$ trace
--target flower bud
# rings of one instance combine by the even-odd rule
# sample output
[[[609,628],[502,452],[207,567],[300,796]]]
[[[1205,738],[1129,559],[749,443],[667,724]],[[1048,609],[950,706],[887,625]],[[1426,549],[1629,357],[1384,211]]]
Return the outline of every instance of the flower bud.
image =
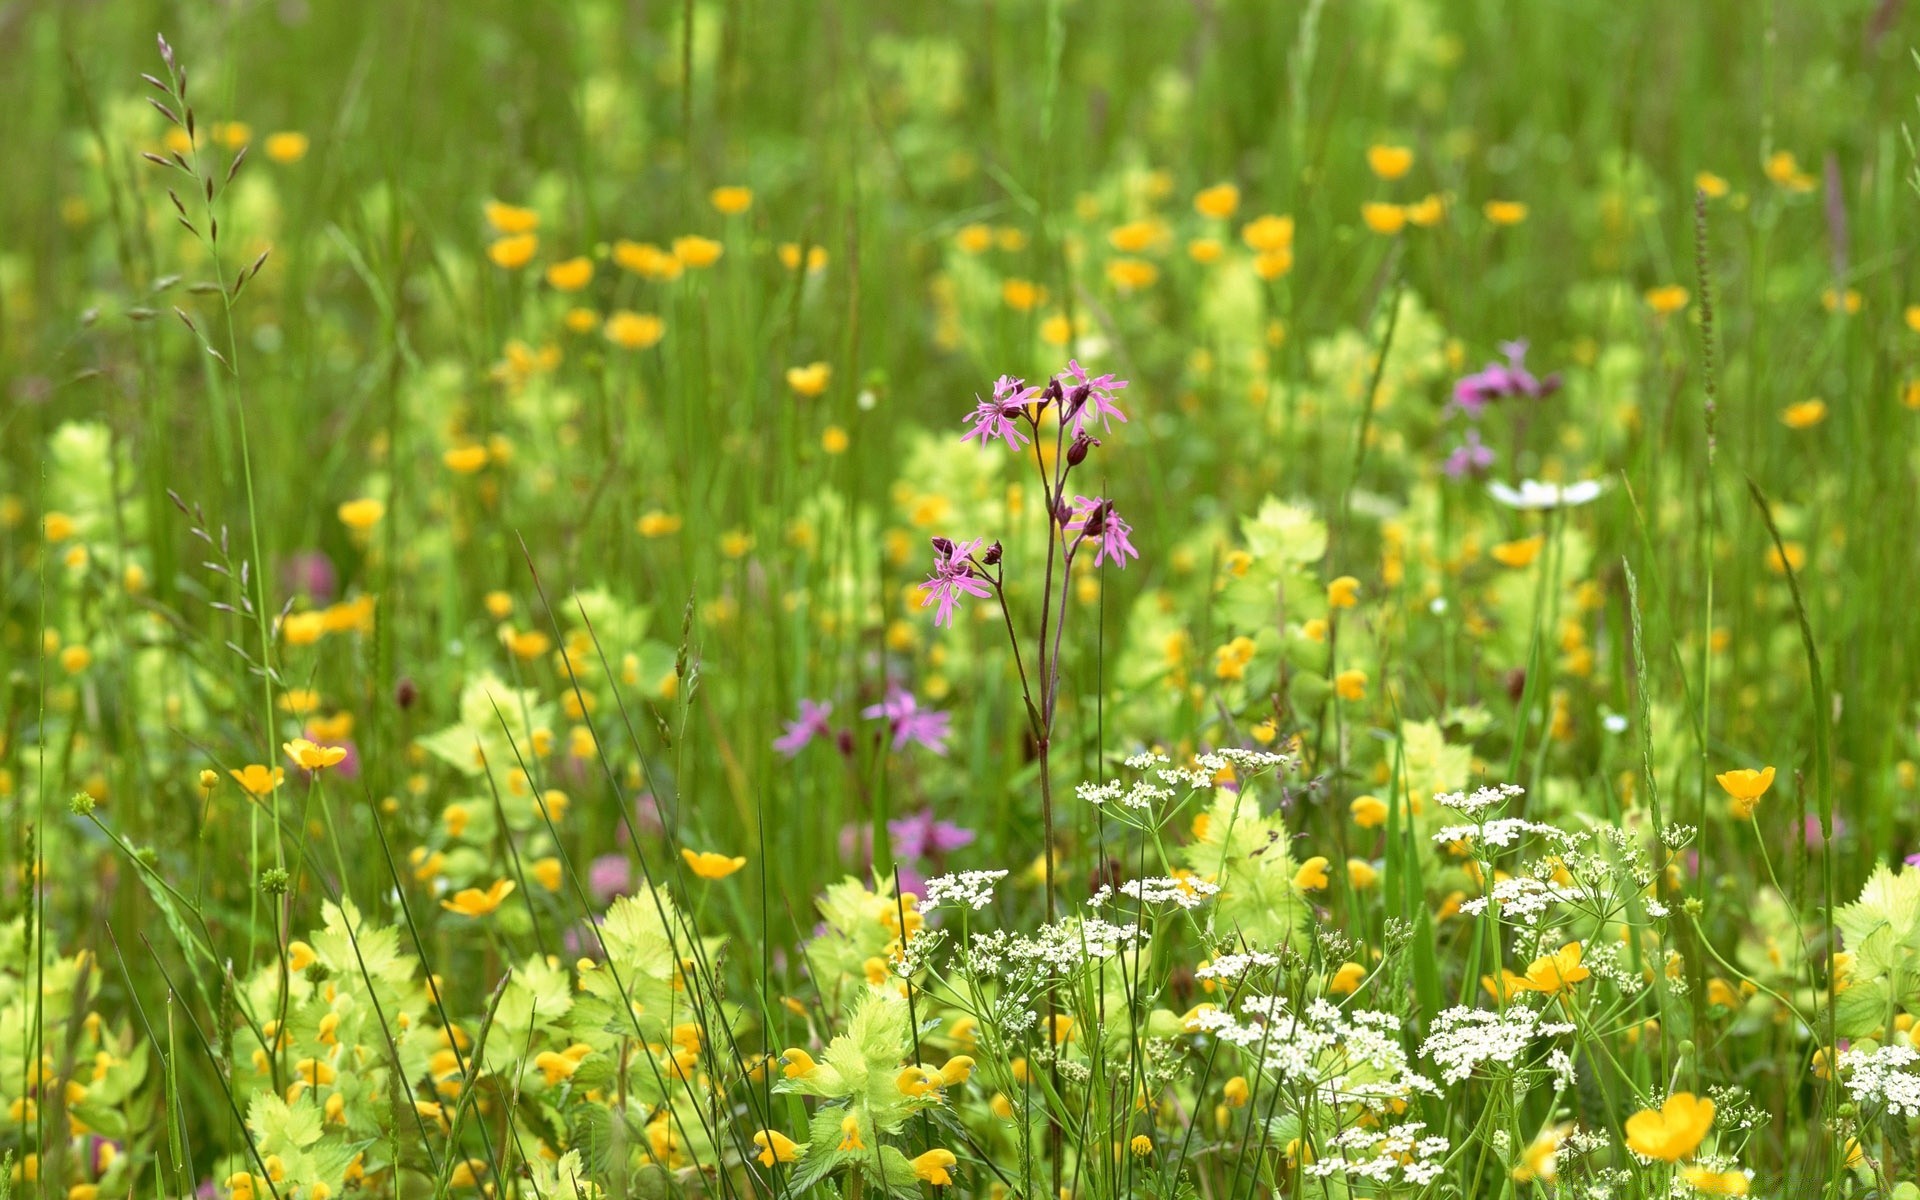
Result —
[[[932,546],[941,559],[945,560],[951,557],[955,547],[951,539],[941,536],[936,536],[931,539]]]
[[[996,540],[982,555],[982,562],[988,566],[997,566],[1001,560],[1003,550],[1000,542]]]
[[[1039,397],[1039,404],[1043,407],[1048,403],[1061,401],[1063,397],[1062,389],[1058,379],[1054,378],[1049,380]]]
[[[1083,431],[1077,435],[1068,448],[1067,461],[1070,467],[1076,467],[1084,462],[1091,448],[1099,445],[1098,441],[1090,437]]]

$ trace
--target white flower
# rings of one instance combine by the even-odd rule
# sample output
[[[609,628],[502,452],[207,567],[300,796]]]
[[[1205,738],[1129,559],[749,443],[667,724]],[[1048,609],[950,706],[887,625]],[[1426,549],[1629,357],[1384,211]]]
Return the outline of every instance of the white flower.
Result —
[[[1526,510],[1542,510],[1583,505],[1599,497],[1604,489],[1604,483],[1599,480],[1586,480],[1563,486],[1536,480],[1523,480],[1517,489],[1497,481],[1489,483],[1488,490],[1495,500],[1509,507]]]
[[[1920,1117],[1920,1075],[1908,1069],[1920,1060],[1920,1052],[1908,1045],[1893,1044],[1870,1051],[1853,1048],[1840,1055],[1839,1067],[1847,1077],[1846,1085],[1857,1103],[1864,1107],[1884,1107],[1888,1112],[1911,1118]]]
[[[1461,1081],[1490,1064],[1513,1065],[1537,1038],[1560,1036],[1574,1031],[1573,1024],[1544,1020],[1542,1014],[1521,1005],[1512,1005],[1503,1012],[1459,1007],[1450,1008],[1437,1015],[1431,1032],[1420,1048],[1420,1054],[1441,1068],[1443,1080],[1450,1085]],[[1563,1069],[1557,1061],[1552,1064],[1557,1076],[1571,1077],[1570,1060]]]
[[[1477,789],[1469,795],[1464,792],[1441,793],[1434,796],[1434,800],[1443,806],[1466,815],[1473,816],[1524,794],[1525,789],[1513,784],[1503,784],[1496,787],[1484,787]]]
[[[1010,873],[1005,870],[974,870],[939,876],[927,882],[921,906],[924,911],[945,905],[966,906],[977,912],[984,909],[992,902],[995,884]]]

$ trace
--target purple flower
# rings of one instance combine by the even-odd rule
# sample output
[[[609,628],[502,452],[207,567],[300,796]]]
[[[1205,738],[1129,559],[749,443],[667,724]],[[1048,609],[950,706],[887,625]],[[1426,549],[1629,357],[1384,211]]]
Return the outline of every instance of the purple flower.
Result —
[[[1065,526],[1067,533],[1094,539],[1096,547],[1095,567],[1100,567],[1108,558],[1113,560],[1123,570],[1127,557],[1139,558],[1138,553],[1130,541],[1131,526],[1117,515],[1112,501],[1097,497],[1091,498],[1076,496],[1072,503],[1072,512]]]
[[[976,836],[974,831],[934,817],[930,808],[912,816],[887,822],[895,853],[904,858],[915,859],[940,856],[973,843]]]
[[[1075,386],[1064,388],[1066,411],[1063,418],[1068,422],[1071,434],[1077,437],[1097,419],[1103,432],[1110,432],[1110,419],[1116,419],[1125,424],[1127,417],[1114,403],[1114,393],[1128,386],[1127,381],[1117,379],[1110,373],[1090,378],[1086,370],[1075,360],[1070,360],[1064,375],[1073,378]]]
[[[785,757],[793,758],[816,737],[828,737],[832,733],[827,722],[833,707],[831,701],[816,702],[803,698],[800,702],[799,719],[787,722],[784,734],[773,742],[773,747]]]
[[[302,550],[292,554],[282,562],[281,575],[284,588],[289,593],[305,595],[313,604],[323,606],[330,603],[337,595],[338,575],[330,557],[317,550]]]
[[[1905,857],[1904,861],[1906,865],[1915,866],[1920,866],[1920,853],[1915,853]]]
[[[1039,388],[1026,388],[1023,380],[1002,374],[995,382],[991,399],[982,400],[976,396],[976,410],[964,419],[974,427],[962,437],[963,442],[979,437],[982,448],[995,438],[1004,439],[1012,449],[1018,450],[1029,440],[1019,429],[1017,420],[1024,406],[1041,392]]]
[[[886,700],[862,709],[862,716],[871,719],[883,719],[889,722],[892,735],[892,748],[896,751],[916,742],[939,755],[947,754],[946,740],[950,733],[951,714],[922,709],[911,692],[901,688],[890,688]]]
[[[1471,473],[1476,474],[1489,468],[1495,459],[1494,451],[1483,443],[1476,428],[1470,427],[1466,429],[1463,442],[1450,453],[1443,466],[1445,472],[1450,478],[1459,479]]]
[[[594,859],[589,866],[588,887],[595,897],[603,903],[630,890],[632,879],[632,867],[627,855],[615,853],[600,856]]]
[[[1556,373],[1543,380],[1535,377],[1523,363],[1529,345],[1523,338],[1499,343],[1500,352],[1507,357],[1506,363],[1490,362],[1480,371],[1461,378],[1454,384],[1453,403],[1471,418],[1477,419],[1489,402],[1517,395],[1543,400],[1561,387],[1561,377]]]
[[[983,577],[974,573],[969,561],[984,539],[956,544],[944,538],[936,538],[933,543],[936,553],[935,568],[923,585],[922,607],[937,604],[936,626],[951,625],[956,606],[962,593],[978,598],[987,598],[993,594],[991,586]]]

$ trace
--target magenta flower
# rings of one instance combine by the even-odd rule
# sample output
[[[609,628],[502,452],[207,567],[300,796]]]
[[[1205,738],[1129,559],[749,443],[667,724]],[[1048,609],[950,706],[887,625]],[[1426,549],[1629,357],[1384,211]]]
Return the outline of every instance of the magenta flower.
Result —
[[[971,566],[972,555],[980,547],[983,538],[957,544],[945,538],[934,538],[933,543],[936,554],[935,569],[922,585],[924,594],[921,607],[937,605],[936,626],[950,625],[960,597],[963,593],[980,599],[993,595],[991,584]]]
[[[831,732],[828,722],[833,706],[830,700],[817,703],[803,698],[800,702],[800,711],[798,719],[786,722],[785,732],[773,742],[773,747],[785,757],[793,758],[816,737],[829,737]]]
[[[1490,362],[1480,371],[1461,378],[1454,385],[1452,402],[1470,417],[1477,418],[1488,403],[1513,396],[1543,399],[1555,393],[1562,384],[1558,373],[1543,379],[1536,378],[1523,364],[1529,345],[1523,338],[1499,343],[1499,350],[1508,358],[1506,363]]]
[[[1096,547],[1095,567],[1099,567],[1108,559],[1113,559],[1122,570],[1128,557],[1139,558],[1138,553],[1130,541],[1131,526],[1115,512],[1114,502],[1097,497],[1091,498],[1076,496],[1072,503],[1072,512],[1064,528],[1069,535],[1080,535],[1093,540]]]
[[[1073,378],[1074,387],[1063,387],[1065,399],[1065,419],[1073,436],[1079,436],[1087,426],[1098,420],[1103,432],[1110,432],[1110,420],[1116,419],[1125,424],[1127,417],[1114,403],[1114,393],[1128,386],[1128,381],[1118,380],[1110,373],[1092,378],[1076,360],[1070,360],[1064,375]]]
[[[1476,428],[1469,427],[1465,432],[1463,442],[1450,453],[1442,468],[1449,477],[1457,479],[1484,471],[1490,467],[1495,457],[1494,451],[1483,443]]]
[[[936,754],[944,756],[947,752],[946,740],[950,734],[951,714],[922,709],[911,692],[903,688],[891,687],[884,701],[862,709],[862,716],[871,719],[883,719],[889,722],[893,749],[897,751],[917,742]]]
[[[1040,394],[1040,388],[1026,388],[1023,380],[1002,374],[995,382],[991,398],[983,400],[976,395],[976,410],[964,419],[974,427],[961,438],[963,442],[979,437],[982,448],[996,438],[1005,440],[1011,449],[1018,450],[1029,440],[1020,430],[1017,421],[1025,405]]]
[[[906,858],[915,859],[941,856],[971,844],[976,836],[974,831],[934,817],[929,809],[909,817],[888,821],[888,828],[896,855]]]

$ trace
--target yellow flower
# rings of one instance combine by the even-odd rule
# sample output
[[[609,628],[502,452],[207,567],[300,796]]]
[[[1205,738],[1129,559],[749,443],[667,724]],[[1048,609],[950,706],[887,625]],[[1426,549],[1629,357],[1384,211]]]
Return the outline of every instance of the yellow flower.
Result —
[[[989,226],[975,223],[963,227],[956,233],[956,244],[964,253],[978,255],[993,247],[993,231]]]
[[[1256,647],[1252,639],[1243,635],[1235,637],[1229,644],[1216,649],[1215,675],[1222,680],[1239,680],[1245,677],[1246,669],[1254,655]]]
[[[1250,1088],[1248,1080],[1244,1076],[1236,1075],[1227,1080],[1223,1087],[1224,1102],[1231,1108],[1243,1108],[1248,1104],[1250,1097]]]
[[[1018,278],[1010,278],[1002,282],[1001,293],[1003,302],[1010,308],[1019,312],[1029,312],[1043,301],[1046,295],[1045,290],[1029,280]]]
[[[1511,568],[1525,568],[1535,561],[1544,545],[1544,536],[1536,534],[1530,537],[1497,544],[1490,549],[1489,553],[1498,563]]]
[[[1388,817],[1388,805],[1377,797],[1370,795],[1363,795],[1355,798],[1350,804],[1349,811],[1355,824],[1363,828],[1376,828],[1384,825]]]
[[[1136,1157],[1147,1157],[1153,1152],[1153,1139],[1145,1133],[1133,1136],[1129,1143],[1130,1152]]]
[[[1781,422],[1793,430],[1803,430],[1821,423],[1827,416],[1827,406],[1823,399],[1811,398],[1788,406],[1781,412]]]
[[[1591,971],[1581,963],[1582,945],[1577,941],[1565,944],[1560,950],[1536,959],[1531,963],[1525,976],[1509,980],[1512,987],[1552,995],[1571,991],[1574,984],[1590,977]]]
[[[61,512],[48,512],[43,520],[43,533],[48,543],[58,543],[66,540],[74,535],[77,526],[72,518]]]
[[[1267,214],[1254,219],[1242,228],[1241,234],[1243,242],[1251,249],[1260,253],[1276,252],[1291,249],[1294,233],[1294,221],[1292,217]]]
[[[346,751],[344,747],[319,745],[305,738],[296,738],[283,744],[283,750],[289,759],[299,767],[310,772],[315,772],[336,765],[345,759]]]
[[[723,534],[720,540],[720,550],[724,557],[731,559],[738,559],[745,556],[754,546],[754,536],[746,530],[734,529]]]
[[[1345,575],[1332,580],[1327,586],[1327,601],[1330,608],[1351,608],[1357,604],[1360,584],[1356,577]]]
[[[658,510],[653,510],[643,514],[636,522],[636,531],[646,538],[656,538],[671,535],[680,531],[684,520],[679,515],[671,514]]]
[[[1516,1182],[1526,1183],[1537,1179],[1550,1184],[1557,1180],[1557,1153],[1573,1127],[1570,1123],[1548,1127],[1539,1133],[1522,1153],[1521,1162],[1512,1168],[1509,1176]]]
[[[860,1125],[857,1116],[850,1114],[841,1121],[842,1136],[837,1149],[842,1152],[865,1150],[861,1135]]]
[[[539,227],[540,217],[534,210],[494,200],[485,204],[484,211],[487,222],[496,232],[505,235],[513,235],[530,233]]]
[[[247,792],[256,797],[267,797],[284,781],[284,770],[278,767],[269,768],[261,764],[249,764],[243,768],[229,771],[230,776]]]
[[[523,268],[531,261],[538,249],[538,235],[530,233],[502,236],[489,244],[487,255],[495,265],[508,270]]]
[[[1712,1125],[1715,1107],[1711,1099],[1699,1099],[1693,1093],[1681,1092],[1669,1096],[1659,1111],[1641,1110],[1627,1120],[1625,1130],[1628,1149],[1644,1157],[1671,1163],[1692,1155]]]
[[[1228,182],[1205,188],[1195,195],[1193,205],[1196,212],[1205,217],[1224,220],[1232,217],[1237,210],[1241,194],[1235,184]]]
[[[1512,226],[1523,222],[1529,214],[1529,207],[1523,202],[1507,200],[1489,200],[1483,207],[1483,212],[1489,221],[1498,226]]]
[[[603,334],[610,342],[624,349],[639,350],[648,348],[658,343],[664,335],[664,323],[659,316],[622,310],[610,314],[603,327]]]
[[[591,282],[594,272],[594,265],[591,259],[585,256],[577,256],[548,266],[545,279],[555,290],[572,293],[582,290]]]
[[[1347,861],[1347,869],[1350,886],[1355,890],[1367,890],[1378,880],[1379,871],[1364,859],[1352,858]]]
[[[1824,310],[1830,313],[1843,311],[1848,315],[1854,315],[1860,312],[1863,303],[1861,294],[1855,289],[1849,287],[1842,292],[1828,287],[1822,291],[1821,303]]]
[[[531,864],[530,873],[548,892],[556,893],[560,891],[564,876],[562,864],[557,857],[544,857]]]
[[[264,140],[264,151],[269,159],[277,164],[288,165],[299,162],[307,155],[310,142],[307,134],[296,131],[283,131],[271,134]]]
[[[1291,272],[1294,262],[1292,249],[1288,246],[1279,249],[1257,252],[1253,260],[1254,271],[1263,279],[1269,282],[1283,277]]]
[[[681,262],[672,254],[650,243],[638,243],[623,239],[615,243],[612,253],[614,263],[624,269],[654,281],[669,281],[678,277],[683,269]]]
[[[672,246],[673,255],[685,268],[702,269],[713,266],[723,255],[724,247],[720,242],[696,235],[688,235],[673,239]]]
[[[1340,699],[1355,702],[1365,699],[1368,680],[1366,673],[1357,669],[1347,669],[1339,672],[1335,678],[1335,690]]]
[[[698,877],[709,880],[723,879],[741,869],[747,861],[744,856],[729,856],[709,851],[697,852],[684,847],[680,853],[691,871]]]
[[[1166,227],[1159,221],[1152,219],[1141,219],[1124,224],[1109,231],[1108,242],[1112,248],[1124,254],[1138,254],[1146,251],[1167,237]]]
[[[1669,315],[1686,307],[1690,299],[1688,290],[1678,285],[1664,285],[1647,290],[1644,294],[1644,301],[1652,311],[1661,316]]]
[[[92,660],[92,653],[88,647],[77,643],[66,647],[59,654],[59,660],[63,669],[69,674],[77,675],[87,669]]]
[[[460,474],[471,474],[477,472],[487,464],[489,453],[484,445],[474,443],[448,449],[443,455],[443,461],[448,468]]]
[[[806,1077],[817,1069],[817,1065],[807,1052],[798,1048],[789,1048],[780,1055],[780,1060],[783,1065],[784,1078],[793,1079]]]
[[[951,1170],[957,1163],[956,1156],[949,1150],[934,1147],[909,1161],[917,1178],[936,1187],[952,1186]]]
[[[597,313],[589,308],[577,306],[569,309],[563,316],[563,323],[569,331],[579,334],[587,334],[596,331],[601,323]]]
[[[757,1157],[763,1167],[771,1167],[777,1163],[791,1163],[796,1161],[798,1144],[779,1132],[771,1130],[763,1130],[754,1134],[752,1141],[759,1151]]]
[[[1794,541],[1783,542],[1784,552],[1778,547],[1769,547],[1767,554],[1767,567],[1774,574],[1784,574],[1790,569],[1796,574],[1804,570],[1806,562],[1806,551],[1804,546]]]
[[[1444,218],[1446,206],[1441,195],[1431,193],[1422,199],[1406,206],[1406,215],[1409,223],[1421,227],[1430,227],[1438,224]]]
[[[709,194],[709,200],[714,209],[724,215],[737,215],[745,212],[752,206],[753,196],[752,190],[744,186],[731,185],[714,188]]]
[[[1348,961],[1342,964],[1336,971],[1328,983],[1329,992],[1340,995],[1347,995],[1356,992],[1366,977],[1366,969],[1361,963]]]
[[[1715,776],[1717,781],[1730,798],[1729,811],[1737,819],[1751,818],[1758,802],[1770,788],[1775,778],[1776,770],[1770,765],[1759,771],[1746,768],[1732,770]]]
[[[214,140],[229,150],[236,150],[250,142],[252,137],[252,128],[246,122],[232,121],[214,123],[211,132]]]
[[[337,510],[337,514],[342,523],[354,530],[365,531],[380,521],[385,514],[385,506],[383,501],[373,498],[361,498],[342,503]]]
[[[1764,166],[1764,172],[1769,180],[1790,191],[1803,193],[1813,190],[1816,185],[1816,179],[1801,170],[1793,152],[1781,150],[1771,155]]]
[[[1728,182],[1719,175],[1704,170],[1697,173],[1694,179],[1695,188],[1710,199],[1717,199],[1726,196],[1730,190]]]
[[[1736,1169],[1717,1172],[1701,1166],[1691,1166],[1681,1170],[1682,1177],[1694,1189],[1707,1195],[1744,1196],[1748,1194],[1750,1182],[1746,1173]]]
[[[1362,205],[1361,212],[1363,221],[1370,230],[1378,234],[1391,236],[1400,233],[1407,223],[1407,210],[1400,205],[1380,202],[1369,202]]]
[[[1414,161],[1414,152],[1406,147],[1378,144],[1368,147],[1366,156],[1369,168],[1380,179],[1389,181],[1401,178],[1411,169]]]
[[[497,910],[502,902],[515,890],[516,884],[512,880],[500,879],[484,891],[470,887],[459,892],[451,899],[442,901],[442,908],[472,918],[483,917]]]
[[[848,432],[838,425],[830,425],[822,433],[821,444],[824,451],[832,456],[844,453],[849,447],[850,439]]]
[[[1216,262],[1224,255],[1224,247],[1218,239],[1209,237],[1191,239],[1187,246],[1187,252],[1190,259],[1196,263],[1204,265]],[[1063,338],[1060,344],[1064,344]]]
[[[1920,304],[1906,306],[1904,313],[1905,322],[1910,330],[1916,333],[1920,333]]]
[[[789,270],[799,270],[802,259],[802,248],[799,243],[787,242],[779,245],[777,249],[777,256],[782,265]],[[817,273],[826,267],[828,260],[828,253],[824,247],[816,244],[807,248],[805,254],[806,268],[811,273]]]
[[[1153,263],[1137,258],[1115,258],[1106,264],[1106,275],[1110,284],[1120,291],[1134,291],[1152,286],[1158,279],[1158,269]]]
[[[1323,856],[1313,856],[1305,861],[1297,870],[1292,881],[1294,889],[1300,891],[1311,891],[1325,888],[1329,882],[1327,871],[1329,860]]]
[[[813,398],[820,396],[828,387],[831,375],[831,365],[825,362],[815,362],[808,365],[791,367],[786,370],[785,378],[789,388],[802,397]]]

